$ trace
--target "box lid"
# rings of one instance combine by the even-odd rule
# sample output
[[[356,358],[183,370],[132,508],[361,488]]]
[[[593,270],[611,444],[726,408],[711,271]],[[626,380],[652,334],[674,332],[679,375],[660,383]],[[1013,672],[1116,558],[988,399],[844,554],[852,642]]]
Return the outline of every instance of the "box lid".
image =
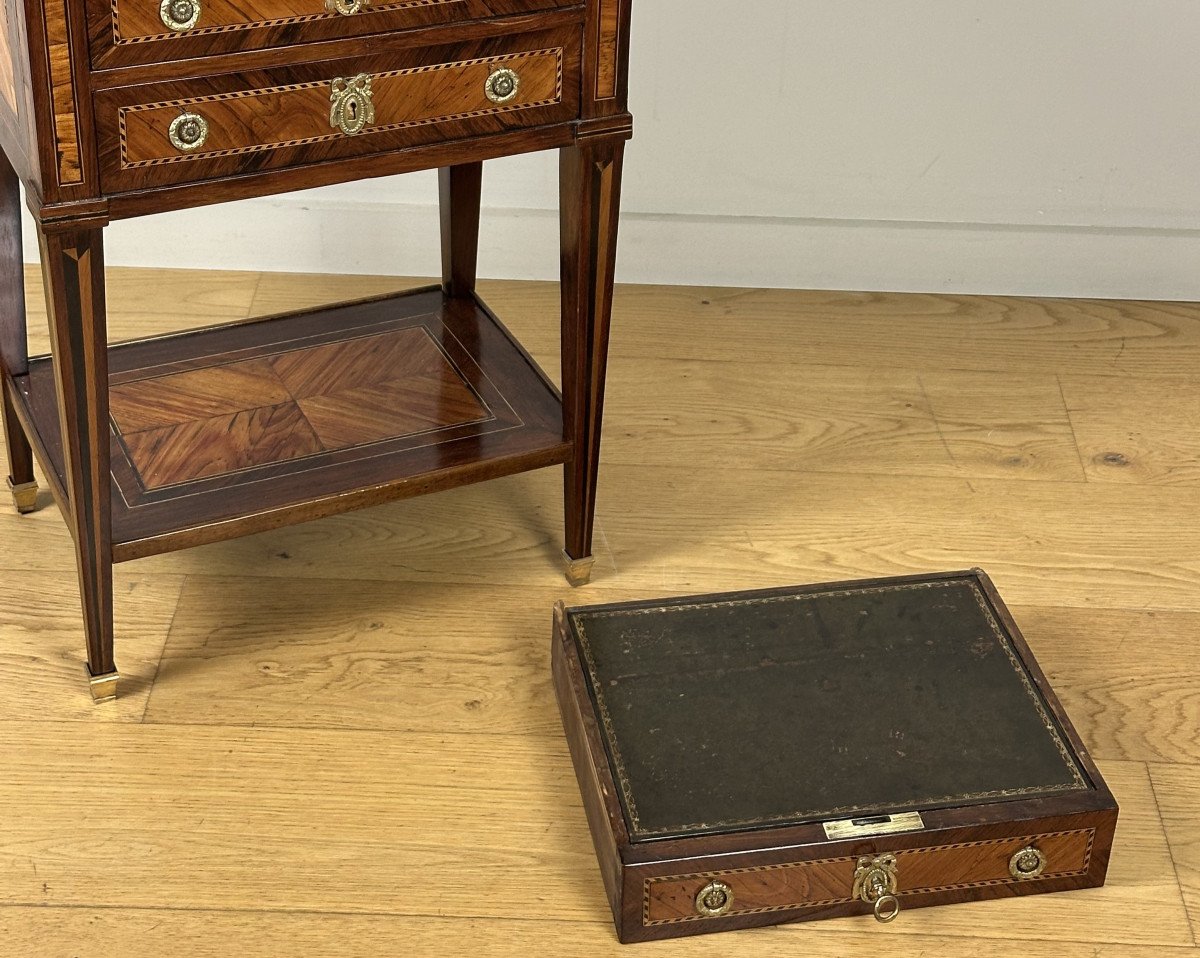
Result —
[[[970,573],[567,609],[631,838],[638,841],[720,833],[850,817],[1030,798],[1093,788],[1054,710],[1036,684],[1036,664],[981,586],[981,573]]]

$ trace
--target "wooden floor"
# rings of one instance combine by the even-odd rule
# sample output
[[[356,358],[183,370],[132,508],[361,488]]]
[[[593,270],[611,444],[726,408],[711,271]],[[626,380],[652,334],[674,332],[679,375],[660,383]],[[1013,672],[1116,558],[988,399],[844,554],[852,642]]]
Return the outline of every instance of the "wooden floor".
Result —
[[[572,593],[559,575],[561,477],[554,469],[117,567],[117,663],[127,679],[119,702],[94,708],[83,684],[81,626],[69,534],[53,506],[25,518],[0,508],[0,954],[15,956],[382,956],[806,955],[1157,956],[1196,954],[1200,919],[1200,307],[1161,304],[641,287],[617,291],[594,584]],[[550,606],[558,598],[587,602],[974,566],[990,571],[1123,806],[1106,889],[910,912],[891,925],[848,919],[620,949],[614,936],[549,683]],[[199,325],[400,288],[397,279],[112,270],[112,338],[147,334]],[[484,294],[548,370],[557,370],[556,286],[487,282]],[[29,296],[35,349],[45,350],[44,308],[36,281]]]

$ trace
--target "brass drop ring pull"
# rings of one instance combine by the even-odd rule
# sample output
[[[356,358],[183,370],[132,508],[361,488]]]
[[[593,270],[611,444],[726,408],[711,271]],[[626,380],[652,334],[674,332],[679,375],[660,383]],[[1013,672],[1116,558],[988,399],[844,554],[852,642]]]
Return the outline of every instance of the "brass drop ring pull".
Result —
[[[168,137],[173,146],[182,152],[191,152],[201,149],[206,142],[209,130],[207,121],[200,114],[184,112],[174,119],[168,128]]]
[[[704,917],[720,917],[728,913],[734,903],[734,893],[731,886],[721,880],[712,880],[699,891],[694,900],[695,907],[698,914]]]
[[[325,9],[330,12],[346,16],[354,15],[362,11],[364,4],[363,0],[325,0]]]
[[[184,32],[194,27],[200,18],[201,12],[201,0],[162,0],[159,8],[160,18],[165,26],[173,32]]]
[[[1048,864],[1048,860],[1045,854],[1035,846],[1030,845],[1023,848],[1013,854],[1009,861],[1009,869],[1011,876],[1019,880],[1028,880],[1040,877]]]
[[[900,904],[896,894],[898,886],[897,859],[892,853],[887,853],[877,856],[859,856],[853,880],[853,897],[873,906],[875,918],[883,924],[895,919],[900,911]]]
[[[900,911],[900,904],[898,899],[895,895],[885,894],[877,899],[874,905],[874,915],[877,920],[882,923],[887,923],[893,921],[898,915]]]
[[[516,97],[520,87],[521,82],[519,74],[514,70],[507,68],[499,68],[490,74],[485,83],[485,94],[490,101],[499,104],[507,103]]]

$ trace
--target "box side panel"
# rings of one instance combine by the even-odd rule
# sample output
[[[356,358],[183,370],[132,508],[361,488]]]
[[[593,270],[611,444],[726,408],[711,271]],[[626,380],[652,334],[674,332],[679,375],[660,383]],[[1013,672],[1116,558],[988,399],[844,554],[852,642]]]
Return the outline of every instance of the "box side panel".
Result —
[[[551,657],[554,688],[589,827],[599,862],[605,889],[619,933],[621,924],[623,871],[621,847],[628,844],[628,837],[617,805],[615,786],[607,769],[607,761],[591,711],[581,668],[560,609],[556,609]]]

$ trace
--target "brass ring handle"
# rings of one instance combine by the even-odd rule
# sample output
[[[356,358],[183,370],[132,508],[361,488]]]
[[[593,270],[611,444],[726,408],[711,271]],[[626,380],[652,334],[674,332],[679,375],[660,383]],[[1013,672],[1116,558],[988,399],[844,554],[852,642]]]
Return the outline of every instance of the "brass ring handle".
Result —
[[[898,866],[896,856],[889,852],[878,856],[859,856],[853,879],[852,897],[872,905],[876,919],[882,923],[890,922],[897,917],[901,909],[897,896],[898,884]]]
[[[173,146],[184,152],[193,152],[203,147],[208,135],[208,122],[198,114],[185,112],[173,120],[168,130],[168,137]]]
[[[887,894],[880,897],[875,901],[874,908],[874,916],[881,923],[887,923],[893,921],[898,915],[900,911],[900,904],[898,899],[895,895]]]
[[[521,82],[519,74],[510,68],[499,68],[490,74],[485,83],[485,93],[488,99],[494,103],[501,104],[511,101],[517,96]]]
[[[353,15],[362,11],[364,4],[364,0],[325,0],[324,6],[327,11],[345,16]]]
[[[1036,878],[1042,875],[1048,863],[1047,856],[1037,847],[1031,845],[1023,848],[1012,855],[1009,861],[1009,870],[1011,875],[1018,880],[1028,880]]]
[[[734,895],[732,887],[721,880],[714,880],[702,887],[695,897],[694,902],[697,913],[705,917],[719,917],[728,913],[734,903]]]
[[[159,9],[160,18],[165,26],[173,32],[184,32],[194,27],[197,23],[201,15],[201,0],[162,0]]]
[[[375,121],[375,111],[373,102],[372,79],[369,74],[362,73],[350,78],[335,78],[331,83],[330,101],[331,105],[329,121],[331,126],[348,135],[358,134]]]

